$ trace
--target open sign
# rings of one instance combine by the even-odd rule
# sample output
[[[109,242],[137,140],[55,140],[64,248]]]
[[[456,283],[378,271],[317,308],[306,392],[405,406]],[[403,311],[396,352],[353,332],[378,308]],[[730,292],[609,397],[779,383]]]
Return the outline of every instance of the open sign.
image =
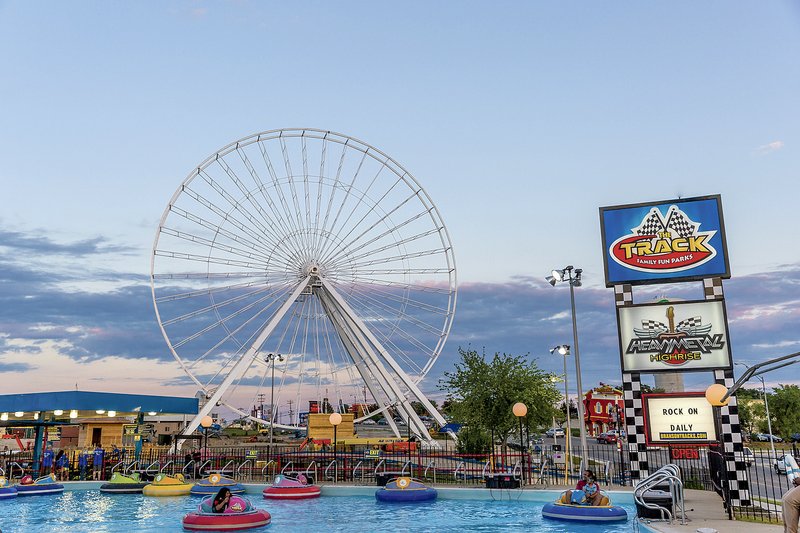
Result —
[[[691,448],[671,448],[671,455],[673,460],[688,459],[699,459],[699,449],[693,447]]]

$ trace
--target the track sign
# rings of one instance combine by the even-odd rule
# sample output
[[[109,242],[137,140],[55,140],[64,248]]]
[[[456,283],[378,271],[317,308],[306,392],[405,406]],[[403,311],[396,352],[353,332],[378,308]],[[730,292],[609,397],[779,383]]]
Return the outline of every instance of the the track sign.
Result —
[[[732,368],[724,300],[673,302],[617,307],[622,372],[702,371]]]
[[[713,408],[706,399],[703,393],[688,393],[684,394],[643,394],[646,434],[648,444],[707,444],[717,441]]]
[[[711,196],[607,207],[600,208],[600,215],[606,283],[608,287],[619,284],[643,284],[695,280],[711,277],[730,278],[720,195]]]

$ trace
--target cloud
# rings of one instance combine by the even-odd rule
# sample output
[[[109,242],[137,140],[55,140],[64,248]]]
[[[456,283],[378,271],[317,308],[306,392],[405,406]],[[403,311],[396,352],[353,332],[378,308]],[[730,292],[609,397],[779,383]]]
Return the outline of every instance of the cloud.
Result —
[[[58,243],[46,237],[38,235],[29,235],[19,232],[0,229],[0,247],[6,247],[13,251],[51,255],[67,255],[81,257],[94,254],[105,253],[119,253],[131,251],[131,248],[117,245],[111,245],[105,237],[97,237],[66,244]]]
[[[782,149],[785,145],[783,141],[778,140],[756,147],[756,153],[760,155],[765,155]]]

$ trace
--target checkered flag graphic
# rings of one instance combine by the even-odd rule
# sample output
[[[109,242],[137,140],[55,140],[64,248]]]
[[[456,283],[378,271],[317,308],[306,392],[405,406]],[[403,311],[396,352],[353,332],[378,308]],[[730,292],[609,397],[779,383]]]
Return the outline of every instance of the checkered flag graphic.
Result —
[[[699,316],[689,318],[685,319],[679,322],[676,327],[677,330],[686,329],[692,329],[702,325],[702,318]]]
[[[677,208],[673,207],[673,210],[670,215],[667,225],[668,229],[675,231],[679,236],[685,238],[694,235],[699,225],[694,223]]]
[[[640,236],[645,235],[654,235],[661,231],[664,231],[665,227],[660,213],[657,209],[653,209],[647,217],[643,221],[636,231],[636,234]]]
[[[667,326],[660,322],[652,320],[642,320],[642,328],[648,330],[653,331],[657,331],[666,330]]]

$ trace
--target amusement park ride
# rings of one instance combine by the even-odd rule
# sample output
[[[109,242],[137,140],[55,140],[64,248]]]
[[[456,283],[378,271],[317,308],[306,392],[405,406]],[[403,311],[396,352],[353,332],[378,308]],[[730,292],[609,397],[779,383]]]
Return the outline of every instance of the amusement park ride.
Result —
[[[154,244],[151,265],[151,288],[158,321],[171,352],[192,381],[204,390],[207,400],[184,433],[192,433],[215,406],[224,405],[242,417],[279,428],[299,428],[300,417],[285,424],[276,423],[274,404],[293,402],[297,407],[328,398],[336,411],[367,389],[378,409],[361,417],[384,413],[396,437],[402,436],[390,412],[397,413],[417,437],[431,442],[428,431],[411,404],[418,401],[440,425],[446,423],[418,386],[439,355],[450,331],[456,304],[456,266],[448,231],[428,193],[399,163],[375,148],[343,134],[307,129],[284,129],[260,133],[229,144],[198,165],[179,186],[162,215]],[[268,420],[236,406],[254,404],[267,387],[274,400]]]

